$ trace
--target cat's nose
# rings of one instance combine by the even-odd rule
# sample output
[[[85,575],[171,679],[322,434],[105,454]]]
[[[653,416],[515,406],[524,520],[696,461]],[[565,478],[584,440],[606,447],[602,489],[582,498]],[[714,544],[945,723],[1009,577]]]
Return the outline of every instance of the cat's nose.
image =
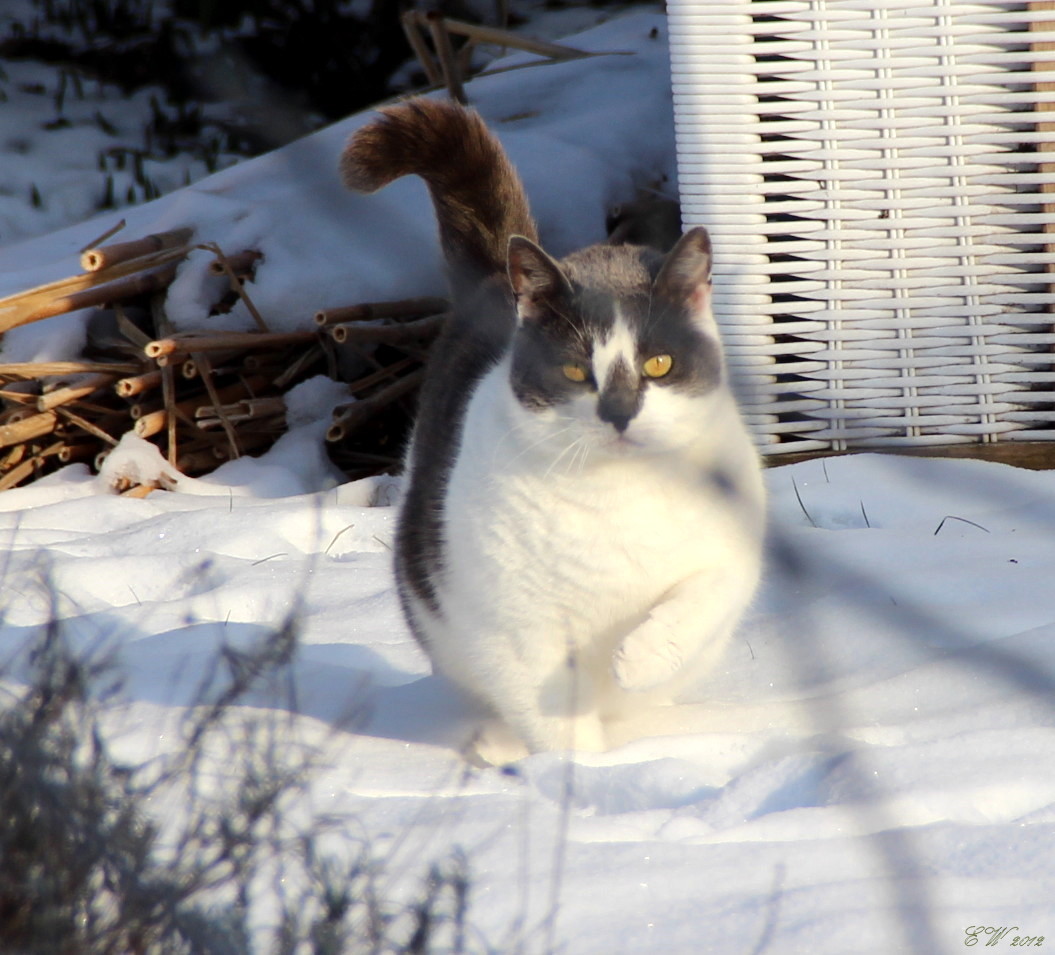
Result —
[[[601,420],[612,425],[620,434],[624,433],[638,410],[636,401],[628,400],[622,396],[603,396],[598,404],[597,413]]]
[[[601,419],[612,425],[620,434],[624,433],[627,429],[631,420],[631,416],[627,414],[610,414],[606,415],[602,414]]]
[[[597,415],[603,421],[611,424],[620,435],[625,433],[630,423],[641,407],[642,395],[640,386],[631,372],[629,363],[621,356],[613,363],[604,386],[598,395],[597,408]]]

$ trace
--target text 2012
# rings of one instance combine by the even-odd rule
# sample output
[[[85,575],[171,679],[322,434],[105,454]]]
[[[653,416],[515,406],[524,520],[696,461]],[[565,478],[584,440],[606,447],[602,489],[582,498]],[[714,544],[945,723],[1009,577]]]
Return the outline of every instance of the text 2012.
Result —
[[[1018,926],[1010,927],[978,926],[971,926],[966,929],[964,944],[969,947],[978,944],[980,939],[986,939],[985,943],[986,947],[998,946],[1005,938],[1013,933],[1021,931]],[[1010,947],[1041,947],[1044,942],[1044,936],[1029,936],[1015,935],[1006,941]]]

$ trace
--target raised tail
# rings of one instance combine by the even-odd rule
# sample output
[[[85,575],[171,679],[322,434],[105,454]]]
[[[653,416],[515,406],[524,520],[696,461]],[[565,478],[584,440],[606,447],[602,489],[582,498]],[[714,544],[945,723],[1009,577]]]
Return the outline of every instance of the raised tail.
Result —
[[[456,293],[469,291],[475,283],[505,271],[508,238],[516,233],[537,241],[537,232],[520,178],[499,142],[476,112],[452,102],[418,98],[381,109],[381,118],[354,133],[341,158],[340,173],[347,188],[370,193],[405,175],[416,174],[426,181],[436,211],[441,241]]]

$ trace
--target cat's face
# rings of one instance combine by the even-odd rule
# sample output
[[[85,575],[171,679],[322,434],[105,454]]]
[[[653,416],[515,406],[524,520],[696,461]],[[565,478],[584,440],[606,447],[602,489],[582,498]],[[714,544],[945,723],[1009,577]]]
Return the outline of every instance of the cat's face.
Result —
[[[707,426],[708,412],[724,375],[720,347],[709,309],[710,248],[705,232],[693,230],[670,255],[662,267],[632,250],[602,247],[586,257],[567,259],[563,269],[533,245],[511,246],[511,277],[518,295],[520,321],[514,342],[510,375],[511,389],[523,413],[522,434],[545,454],[559,454],[571,469],[592,458],[673,452],[698,440]]]

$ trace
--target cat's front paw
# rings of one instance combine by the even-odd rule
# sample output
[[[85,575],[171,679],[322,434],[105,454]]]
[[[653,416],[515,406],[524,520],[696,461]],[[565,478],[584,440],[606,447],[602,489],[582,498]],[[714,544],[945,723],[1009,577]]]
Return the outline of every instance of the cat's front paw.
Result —
[[[668,681],[681,669],[683,661],[681,648],[677,645],[669,629],[653,620],[648,620],[629,634],[614,654],[613,663],[613,674],[618,685],[627,691],[646,691],[660,686]]]
[[[529,748],[504,724],[496,720],[483,725],[471,741],[467,756],[470,762],[479,767],[489,766],[502,767],[515,762],[529,755]]]

